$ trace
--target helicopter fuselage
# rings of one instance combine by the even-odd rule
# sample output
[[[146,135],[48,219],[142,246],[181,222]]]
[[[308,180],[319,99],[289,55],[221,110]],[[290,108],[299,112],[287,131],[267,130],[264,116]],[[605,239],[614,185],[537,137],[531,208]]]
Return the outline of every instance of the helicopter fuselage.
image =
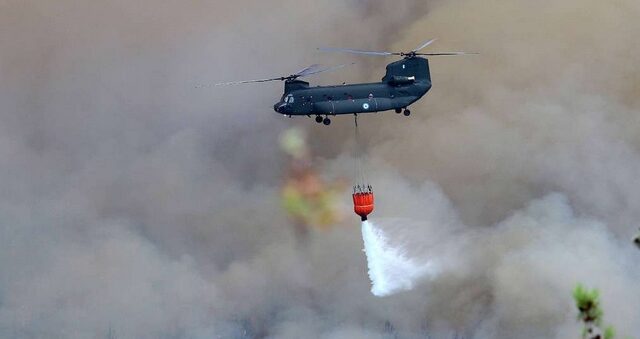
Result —
[[[299,80],[289,80],[285,82],[285,91],[280,101],[274,105],[274,110],[281,114],[290,116],[303,115],[334,115],[379,112],[389,110],[398,110],[405,108],[419,99],[431,89],[431,82],[427,60],[418,56],[397,61],[387,65],[387,71],[381,82],[343,85],[309,87],[309,83]]]

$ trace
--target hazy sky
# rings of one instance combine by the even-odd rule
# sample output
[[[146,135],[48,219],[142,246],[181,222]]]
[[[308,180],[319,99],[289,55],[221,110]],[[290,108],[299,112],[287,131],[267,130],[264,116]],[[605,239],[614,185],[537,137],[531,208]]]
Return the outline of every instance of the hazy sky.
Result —
[[[639,3],[633,0],[595,1],[458,0],[454,1],[191,1],[169,2],[0,0],[0,338],[101,338],[112,328],[118,338],[210,338],[214,337],[333,338],[376,338],[395,332],[401,337],[546,338],[575,338],[580,332],[570,294],[577,281],[601,290],[606,322],[615,325],[620,336],[640,334],[639,253],[628,240],[638,227],[640,195],[640,118]],[[385,63],[392,60],[320,53],[315,48],[325,46],[367,49],[410,49],[431,38],[439,38],[430,51],[464,50],[479,52],[478,56],[430,59],[433,89],[413,107],[409,119],[389,112],[361,118],[377,204],[372,219],[398,241],[406,241],[416,258],[436,258],[447,265],[442,275],[407,292],[381,299],[371,295],[357,217],[349,218],[328,232],[313,233],[304,247],[294,241],[291,224],[280,207],[279,190],[288,164],[278,145],[278,135],[293,124],[308,131],[318,171],[328,178],[351,176],[353,133],[351,117],[336,117],[329,129],[308,119],[284,119],[271,110],[283,91],[280,83],[219,88],[194,88],[199,84],[285,75],[317,62],[329,65],[357,61],[355,67],[309,79],[315,84],[374,81],[382,77]],[[350,209],[348,192],[344,191],[344,209]]]

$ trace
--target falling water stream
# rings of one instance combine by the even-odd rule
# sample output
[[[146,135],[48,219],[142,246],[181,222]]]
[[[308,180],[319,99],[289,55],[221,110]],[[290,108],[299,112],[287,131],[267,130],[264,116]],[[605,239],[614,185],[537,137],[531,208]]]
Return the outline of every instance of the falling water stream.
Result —
[[[437,274],[437,269],[433,262],[429,261],[424,264],[420,264],[407,257],[406,251],[401,247],[395,247],[391,246],[383,230],[377,227],[369,220],[362,222],[362,233],[364,245],[368,266],[368,274],[372,284],[371,291],[373,295],[380,297],[387,296],[402,291],[411,290],[419,280]]]

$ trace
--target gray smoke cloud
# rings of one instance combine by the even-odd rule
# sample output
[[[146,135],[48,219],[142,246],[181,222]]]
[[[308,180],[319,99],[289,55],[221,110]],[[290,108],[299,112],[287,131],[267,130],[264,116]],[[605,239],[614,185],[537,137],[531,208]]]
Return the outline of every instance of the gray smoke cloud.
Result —
[[[347,1],[342,3],[278,1],[135,3],[111,0],[100,2],[5,1],[0,12],[0,160],[0,216],[0,336],[12,338],[69,338],[106,337],[110,328],[120,338],[300,337],[345,338],[465,336],[483,338],[575,337],[579,332],[570,296],[576,281],[601,289],[606,318],[624,335],[640,334],[640,299],[634,292],[639,277],[638,254],[627,239],[637,226],[640,185],[634,175],[640,171],[637,83],[639,69],[633,61],[640,51],[634,38],[640,8],[634,1],[541,3],[473,0],[422,2]],[[440,39],[433,48],[479,51],[481,56],[431,60],[433,90],[414,107],[411,121],[389,113],[361,118],[370,157],[370,179],[378,193],[375,217],[399,217],[406,221],[382,223],[391,236],[409,241],[411,255],[438,258],[449,267],[436,279],[423,282],[413,290],[380,300],[371,295],[357,216],[326,233],[313,234],[305,245],[297,244],[277,196],[287,163],[277,145],[279,132],[294,124],[309,129],[319,171],[337,177],[351,174],[352,126],[349,118],[337,118],[329,129],[307,120],[283,119],[269,109],[281,92],[280,85],[195,90],[195,84],[286,74],[318,61],[329,65],[351,61],[352,57],[316,54],[315,47],[328,46],[379,49],[408,49],[433,36]],[[385,60],[360,60],[349,70],[312,79],[317,83],[365,81],[381,77]]]

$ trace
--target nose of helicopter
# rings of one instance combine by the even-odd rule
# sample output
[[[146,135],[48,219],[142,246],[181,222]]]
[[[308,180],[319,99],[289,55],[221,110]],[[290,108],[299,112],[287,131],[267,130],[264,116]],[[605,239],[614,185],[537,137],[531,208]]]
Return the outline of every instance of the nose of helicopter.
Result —
[[[274,111],[278,112],[279,113],[285,113],[286,109],[286,103],[281,102],[277,102],[279,103],[274,104]]]

